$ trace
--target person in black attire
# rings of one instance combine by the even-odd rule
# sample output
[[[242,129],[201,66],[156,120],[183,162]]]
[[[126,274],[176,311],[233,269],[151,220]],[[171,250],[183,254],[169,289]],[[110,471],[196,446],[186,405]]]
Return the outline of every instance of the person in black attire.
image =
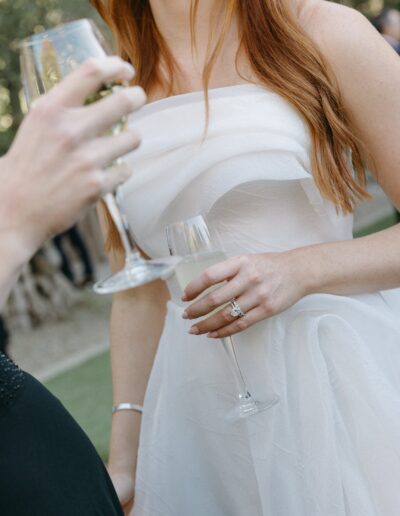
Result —
[[[68,279],[72,283],[78,286],[89,284],[94,282],[94,272],[90,256],[85,243],[80,234],[76,225],[61,234],[54,237],[54,243],[60,254],[62,262],[61,265],[61,269],[63,273]],[[68,240],[78,255],[84,267],[84,280],[79,285],[76,279],[75,274],[71,267],[70,260],[64,248],[64,242]]]
[[[0,365],[0,515],[5,516],[81,516],[92,515],[122,516],[119,501],[105,467],[89,439],[59,401],[29,374],[23,372],[9,359],[1,357]]]
[[[89,106],[83,106],[85,99],[96,92],[103,84],[115,81],[130,81],[134,75],[132,67],[116,57],[98,60],[89,60],[39,101],[25,119],[8,153],[0,159],[0,311],[3,306],[23,266],[37,250],[48,236],[63,231],[75,223],[85,208],[128,178],[129,172],[125,169],[108,171],[104,169],[110,161],[135,149],[139,143],[137,135],[130,129],[119,135],[100,139],[99,135],[119,120],[145,103],[145,95],[141,88],[128,88]],[[0,352],[0,516],[122,516],[123,512],[114,488],[103,463],[88,438],[58,400],[41,384]],[[69,134],[78,135],[73,145],[65,145],[65,137]],[[89,157],[96,165],[92,168],[83,166]]]

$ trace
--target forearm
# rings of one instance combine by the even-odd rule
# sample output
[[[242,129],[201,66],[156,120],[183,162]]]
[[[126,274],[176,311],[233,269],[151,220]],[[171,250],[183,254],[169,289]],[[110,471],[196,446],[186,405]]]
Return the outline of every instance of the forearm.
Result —
[[[30,258],[34,251],[31,248],[17,232],[0,228],[0,254],[1,258],[0,273],[0,311],[2,310],[7,299],[13,287],[17,280],[24,265]]]
[[[114,404],[127,402],[143,404],[144,398],[158,343],[163,327],[165,316],[167,296],[166,287],[161,283],[156,283],[137,289],[134,294],[135,298],[132,302],[132,293],[121,294],[116,297],[113,307],[111,328],[113,385],[113,398]],[[141,415],[136,412],[124,411],[114,414],[113,419],[110,447],[110,456],[109,469],[114,472],[130,472],[134,475],[136,468],[136,461],[141,419]]]
[[[368,236],[348,241],[342,241],[305,247],[294,251],[294,264],[299,263],[303,264],[303,276],[305,283],[305,290],[306,294],[319,293],[328,293],[342,295],[348,295],[383,290],[400,287],[400,224],[396,226]]]
[[[0,310],[1,311],[24,265],[34,253],[41,243],[41,236],[40,231],[28,227],[28,211],[25,206],[20,206],[16,200],[16,193],[21,186],[15,182],[15,171],[13,165],[13,160],[6,154],[0,158],[0,173],[2,184],[0,195]],[[26,212],[27,216],[23,217]]]

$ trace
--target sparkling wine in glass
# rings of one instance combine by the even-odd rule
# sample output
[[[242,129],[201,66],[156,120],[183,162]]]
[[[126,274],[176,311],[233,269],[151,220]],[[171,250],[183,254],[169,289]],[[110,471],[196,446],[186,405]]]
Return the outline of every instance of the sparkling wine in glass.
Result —
[[[36,99],[47,92],[81,64],[89,58],[100,58],[113,54],[102,34],[93,21],[86,19],[82,19],[62,25],[44,32],[36,34],[22,41],[20,45],[20,56],[22,79],[27,105],[31,108]],[[169,261],[146,260],[142,258],[130,231],[118,191],[106,195],[103,200],[121,238],[125,253],[125,265],[122,270],[95,285],[94,289],[97,293],[106,294],[125,290],[139,286],[164,277],[170,273],[172,265]],[[86,104],[96,102],[115,92],[126,85],[112,83],[103,85],[98,92],[87,99]],[[123,118],[111,128],[109,134],[117,134],[125,129],[127,125],[127,119]],[[112,167],[127,166],[120,158],[109,165]]]
[[[205,220],[201,215],[191,219],[170,225],[166,229],[166,233],[170,254],[181,258],[175,269],[175,280],[182,295],[188,284],[205,270],[211,266],[228,259],[220,243],[220,239],[215,229],[207,225]],[[267,400],[261,402],[254,399],[247,387],[246,382],[239,363],[234,342],[231,337],[221,339],[237,386],[236,403],[233,412],[234,418],[245,418],[270,408],[279,402],[279,398],[275,393],[271,393]],[[223,286],[217,284],[205,292],[209,292]],[[211,313],[218,311],[223,307],[219,307]]]

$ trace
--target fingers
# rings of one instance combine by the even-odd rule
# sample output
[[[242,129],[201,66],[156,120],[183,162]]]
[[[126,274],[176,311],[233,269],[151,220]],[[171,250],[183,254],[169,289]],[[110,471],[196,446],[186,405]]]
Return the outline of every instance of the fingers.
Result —
[[[244,317],[237,319],[231,323],[215,331],[210,332],[208,336],[211,338],[219,339],[231,336],[242,332],[247,329],[251,326],[257,323],[266,318],[265,311],[259,306],[249,311]]]
[[[49,93],[53,99],[61,105],[68,107],[83,105],[87,98],[97,92],[102,85],[114,81],[131,81],[134,76],[134,70],[132,66],[118,57],[114,56],[99,59],[91,58],[70,74],[57,86]]]
[[[118,157],[137,148],[140,143],[140,139],[134,131],[128,131],[116,136],[106,137],[98,139],[88,145],[89,149],[84,150],[88,157],[79,156],[79,159],[82,164],[80,173],[86,172],[86,179],[87,187],[85,190],[89,203],[93,203],[108,193],[115,191],[119,186],[130,178],[132,171],[126,162],[122,161],[110,166],[108,165]],[[98,148],[96,153],[89,147],[94,147]]]
[[[123,117],[142,107],[146,101],[146,96],[144,91],[140,86],[129,88],[123,88],[119,91],[108,96],[104,99],[94,103],[84,108],[84,119],[79,129],[83,138],[92,136],[106,132],[111,127],[121,121]]]
[[[240,266],[240,260],[236,257],[227,260],[219,264],[210,267],[197,278],[189,283],[185,290],[183,301],[190,301],[196,298],[207,289],[213,286],[228,280],[233,277],[238,273]]]
[[[237,320],[237,317],[231,315],[232,307],[230,303],[229,303],[220,310],[209,317],[193,325],[189,333],[199,335],[209,333],[223,328],[230,325]],[[242,310],[247,314],[258,305],[257,298],[250,293],[240,297],[237,301]]]
[[[122,163],[109,168],[101,172],[101,181],[100,190],[98,193],[98,198],[102,197],[109,193],[114,192],[118,187],[129,179],[132,175],[132,171],[126,163],[122,162]]]
[[[233,299],[238,297],[243,293],[245,286],[242,279],[239,274],[229,282],[204,296],[188,307],[186,309],[184,313],[184,318],[191,319],[195,319],[199,317],[204,316]]]
[[[98,138],[86,144],[82,152],[82,153],[88,157],[82,161],[90,168],[104,168],[110,165],[111,162],[124,155],[138,148],[141,142],[141,140],[138,134],[135,130],[126,130],[115,136],[107,136]]]

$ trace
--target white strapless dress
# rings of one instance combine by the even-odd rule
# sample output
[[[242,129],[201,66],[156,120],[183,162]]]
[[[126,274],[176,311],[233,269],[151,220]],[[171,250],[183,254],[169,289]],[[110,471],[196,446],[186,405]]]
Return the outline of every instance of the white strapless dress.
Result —
[[[239,356],[251,393],[261,401],[272,391],[279,393],[280,403],[264,413],[233,423],[227,416],[235,400],[236,387],[221,345],[204,337],[187,335],[190,324],[181,318],[182,307],[172,301],[168,303],[168,312],[146,395],[138,460],[135,516],[400,516],[400,289],[363,295],[343,296],[320,294],[308,296],[283,313],[260,323],[235,338]],[[352,217],[338,215],[332,205],[321,197],[311,176],[309,132],[297,111],[278,95],[256,85],[242,85],[210,91],[211,120],[207,137],[204,141],[204,98],[202,92],[177,96],[150,104],[133,118],[145,141],[140,149],[127,158],[135,174],[121,191],[133,232],[140,246],[153,258],[169,255],[164,234],[165,225],[203,213],[218,228],[228,255],[286,250],[311,244],[352,238]]]

